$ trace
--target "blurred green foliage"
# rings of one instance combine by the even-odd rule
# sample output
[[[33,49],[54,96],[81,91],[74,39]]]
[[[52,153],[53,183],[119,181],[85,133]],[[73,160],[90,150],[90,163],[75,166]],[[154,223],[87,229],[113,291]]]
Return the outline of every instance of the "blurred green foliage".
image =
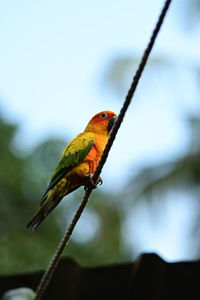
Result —
[[[35,212],[38,207],[40,199],[47,185],[52,172],[56,165],[60,155],[65,146],[66,142],[56,139],[52,139],[45,141],[26,154],[20,154],[13,141],[17,130],[17,125],[11,124],[0,116],[0,199],[1,203],[0,210],[0,270],[1,274],[10,273],[16,273],[45,268],[52,256],[81,199],[83,191],[80,189],[67,197],[61,203],[39,228],[35,233],[25,230],[26,223]],[[200,118],[187,118],[190,130],[190,143],[184,154],[175,161],[168,162],[157,165],[146,167],[130,180],[125,188],[123,195],[113,196],[112,194],[103,192],[99,189],[94,192],[90,202],[86,209],[64,254],[71,256],[84,265],[92,265],[112,263],[130,259],[133,254],[133,248],[131,255],[122,233],[122,228],[128,214],[133,208],[137,201],[145,201],[149,206],[155,199],[164,200],[166,192],[170,190],[183,191],[193,197],[199,204],[200,161],[200,141],[199,143]],[[131,78],[138,62],[138,55],[128,56],[123,55],[115,58],[104,75],[104,88],[106,81],[112,90],[124,96],[130,84]],[[149,63],[151,75],[156,74],[162,69],[172,76],[173,68],[173,61],[163,56],[153,56]],[[200,0],[194,0],[182,6],[195,22],[188,19],[186,24],[199,24],[199,18],[194,18],[199,16],[200,8]],[[199,256],[200,251],[199,224],[199,210],[197,210],[196,217],[193,221],[194,235],[193,239],[197,245],[194,256]],[[200,81],[200,72],[198,66],[194,69],[194,76]],[[91,233],[87,236],[88,226],[88,218],[90,229]],[[121,197],[126,199],[121,206]],[[160,197],[155,197],[156,193]]]
[[[180,157],[175,160],[168,161],[153,165],[144,167],[137,175],[131,178],[125,190],[126,205],[129,206],[134,202],[135,204],[139,202],[140,204],[145,203],[159,214],[162,214],[164,206],[167,202],[167,197],[171,191],[173,194],[173,201],[176,202],[176,196],[182,195],[188,199],[188,203],[190,204],[191,214],[190,218],[191,226],[185,234],[185,242],[191,245],[190,252],[190,258],[199,258],[200,252],[200,137],[200,118],[196,117],[191,117],[187,119],[189,131],[189,138],[188,147],[186,147],[184,152]]]
[[[27,231],[25,228],[26,223],[35,212],[39,205],[39,201],[48,183],[49,178],[59,159],[60,155],[66,144],[62,140],[52,139],[45,141],[27,154],[20,154],[13,141],[17,130],[17,126],[9,123],[0,117],[0,135],[1,139],[0,150],[0,159],[1,163],[0,174],[0,258],[0,273],[15,273],[39,269],[46,267],[56,248],[81,199],[83,191],[81,189],[64,200],[35,232]],[[115,199],[112,195],[98,190],[94,192],[90,203],[87,209],[87,216],[92,216],[90,224],[87,224],[87,218],[83,219],[83,226],[80,240],[72,237],[68,248],[65,252],[65,255],[69,255],[73,257],[83,265],[89,265],[110,263],[129,258],[128,250],[121,245],[122,237],[121,233],[122,219],[122,215],[119,206],[114,203]],[[87,227],[88,225],[92,233],[86,239],[87,233]],[[93,229],[92,221],[96,224]],[[84,231],[84,224],[86,225],[86,229]]]

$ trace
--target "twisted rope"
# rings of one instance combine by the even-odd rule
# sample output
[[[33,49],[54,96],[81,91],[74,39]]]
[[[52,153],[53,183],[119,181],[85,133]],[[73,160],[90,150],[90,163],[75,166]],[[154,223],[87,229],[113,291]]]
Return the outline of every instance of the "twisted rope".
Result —
[[[100,161],[96,169],[92,179],[95,184],[99,177],[103,167],[107,159],[110,150],[123,120],[126,112],[130,104],[147,61],[150,53],[152,49],[164,19],[172,0],[166,0],[150,39],[150,40],[145,50],[140,63],[136,72],[133,78],[133,80],[124,102],[117,120],[112,130],[107,144],[105,148]],[[35,300],[40,300],[46,289],[49,283],[58,264],[63,251],[66,246],[81,215],[84,209],[88,202],[93,189],[91,185],[84,195],[80,205],[75,214],[72,220],[57,249],[55,254],[52,259],[48,267],[44,273],[42,278],[37,288]]]

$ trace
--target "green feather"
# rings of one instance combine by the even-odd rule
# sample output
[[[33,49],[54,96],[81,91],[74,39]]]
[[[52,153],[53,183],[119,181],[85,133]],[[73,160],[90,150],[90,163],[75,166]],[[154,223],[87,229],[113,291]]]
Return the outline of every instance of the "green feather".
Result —
[[[61,159],[55,171],[54,172],[49,185],[45,193],[42,198],[41,203],[46,199],[47,194],[51,188],[52,189],[55,186],[64,175],[74,167],[81,163],[84,159],[91,149],[93,145],[94,140],[91,140],[87,145],[77,151],[70,153],[64,154]],[[86,140],[84,138],[82,141],[84,146]],[[70,144],[67,149],[68,149],[71,144]]]

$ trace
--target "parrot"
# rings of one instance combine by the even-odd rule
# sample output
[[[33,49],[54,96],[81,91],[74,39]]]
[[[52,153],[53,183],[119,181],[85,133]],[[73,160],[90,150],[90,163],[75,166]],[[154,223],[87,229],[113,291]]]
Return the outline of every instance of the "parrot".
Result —
[[[28,223],[26,227],[35,230],[51,211],[58,205],[62,198],[82,186],[84,186],[86,190],[90,183],[94,186],[92,180],[92,176],[94,173],[108,140],[111,130],[117,119],[117,115],[111,111],[103,111],[94,115],[87,125],[84,131],[76,136],[66,147],[62,154],[58,165],[53,173],[48,186],[41,200],[39,210]],[[95,184],[102,183],[102,179],[100,177]]]

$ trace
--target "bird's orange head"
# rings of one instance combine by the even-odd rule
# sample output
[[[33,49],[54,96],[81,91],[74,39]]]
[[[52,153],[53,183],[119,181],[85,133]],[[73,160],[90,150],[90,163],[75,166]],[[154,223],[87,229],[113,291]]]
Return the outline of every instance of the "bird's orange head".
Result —
[[[114,112],[110,111],[104,111],[97,113],[89,122],[85,130],[85,132],[91,132],[108,135],[110,132],[117,118],[117,116]]]

